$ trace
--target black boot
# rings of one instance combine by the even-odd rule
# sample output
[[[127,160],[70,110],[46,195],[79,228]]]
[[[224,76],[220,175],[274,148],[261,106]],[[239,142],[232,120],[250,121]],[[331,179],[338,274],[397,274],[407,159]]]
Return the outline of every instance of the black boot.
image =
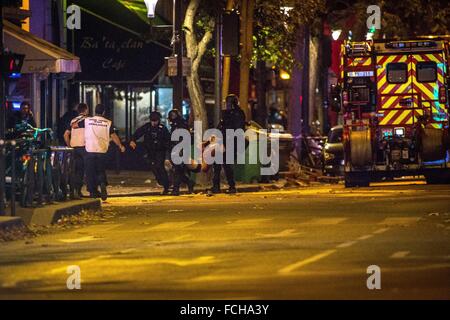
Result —
[[[236,187],[232,186],[234,187],[229,187],[228,192],[226,193],[231,194],[236,194],[237,192],[237,191]]]
[[[107,190],[105,182],[104,184],[103,182],[100,186],[100,187],[101,192],[100,190],[101,199],[104,201],[106,201],[108,196],[107,194]]]
[[[221,192],[220,188],[221,187],[216,185],[212,187],[211,192],[215,194],[217,194]]]
[[[191,180],[188,184],[188,194],[192,194],[194,193],[194,189],[195,183],[192,181]]]
[[[97,191],[93,192],[90,192],[90,198],[94,198],[95,199],[100,198],[100,193]]]

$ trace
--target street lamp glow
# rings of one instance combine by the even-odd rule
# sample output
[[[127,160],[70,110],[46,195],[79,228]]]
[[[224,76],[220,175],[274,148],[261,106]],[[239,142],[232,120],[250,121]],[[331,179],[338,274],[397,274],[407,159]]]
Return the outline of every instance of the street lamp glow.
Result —
[[[282,12],[286,15],[289,15],[289,13],[293,8],[294,7],[290,7],[284,6],[285,7],[281,7]]]
[[[333,40],[336,40],[334,41],[338,40],[342,32],[342,30],[340,29],[336,30],[333,30],[332,32],[332,36]]]
[[[144,0],[145,4],[147,8],[147,14],[148,18],[154,18],[155,16],[155,11],[156,5],[158,1],[159,0]]]
[[[290,74],[287,72],[283,70],[280,70],[280,78],[283,80],[289,80],[290,78]]]

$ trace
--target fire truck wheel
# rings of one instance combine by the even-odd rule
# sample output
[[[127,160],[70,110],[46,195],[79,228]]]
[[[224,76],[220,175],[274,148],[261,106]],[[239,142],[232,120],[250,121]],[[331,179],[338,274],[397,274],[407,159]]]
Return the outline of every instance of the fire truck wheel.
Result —
[[[368,187],[370,184],[370,177],[366,175],[368,174],[362,173],[357,173],[354,172],[350,173],[346,173],[344,178],[345,186],[346,188],[359,187]]]
[[[359,167],[363,166],[370,165],[372,161],[372,150],[371,137],[370,130],[365,130],[361,131],[352,131],[350,134],[351,165]]]
[[[421,158],[425,161],[436,161],[441,160],[445,158],[445,154],[444,141],[443,130],[432,128],[424,128],[422,133],[421,142]]]

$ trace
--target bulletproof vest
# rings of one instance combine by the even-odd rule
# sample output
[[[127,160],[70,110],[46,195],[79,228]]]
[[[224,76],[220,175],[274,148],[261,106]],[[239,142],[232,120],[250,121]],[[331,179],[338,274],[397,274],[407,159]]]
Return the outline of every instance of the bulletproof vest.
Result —
[[[167,147],[167,142],[166,140],[167,138],[164,133],[165,129],[163,125],[161,124],[156,127],[149,126],[145,134],[144,135],[144,143],[149,152],[154,151],[164,151]]]
[[[184,119],[179,117],[180,118],[175,119],[170,122],[171,129],[171,133],[172,133],[177,129],[188,129],[188,126],[185,120]]]
[[[243,113],[241,109],[238,108],[236,109],[225,110],[223,114],[223,128],[226,129],[245,129],[245,118],[243,117]]]

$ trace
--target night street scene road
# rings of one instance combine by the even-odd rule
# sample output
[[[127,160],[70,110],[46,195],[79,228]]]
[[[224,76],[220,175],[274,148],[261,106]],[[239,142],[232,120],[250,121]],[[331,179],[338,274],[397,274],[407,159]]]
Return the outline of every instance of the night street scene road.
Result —
[[[43,300],[145,300],[148,309],[164,313],[161,319],[285,319],[281,312],[293,311],[298,319],[302,304],[312,300],[366,301],[403,300],[450,301],[450,4],[443,0],[370,1],[318,0],[0,0],[0,302]],[[314,305],[312,311],[331,311],[335,308]],[[121,305],[100,308],[112,312]]]

